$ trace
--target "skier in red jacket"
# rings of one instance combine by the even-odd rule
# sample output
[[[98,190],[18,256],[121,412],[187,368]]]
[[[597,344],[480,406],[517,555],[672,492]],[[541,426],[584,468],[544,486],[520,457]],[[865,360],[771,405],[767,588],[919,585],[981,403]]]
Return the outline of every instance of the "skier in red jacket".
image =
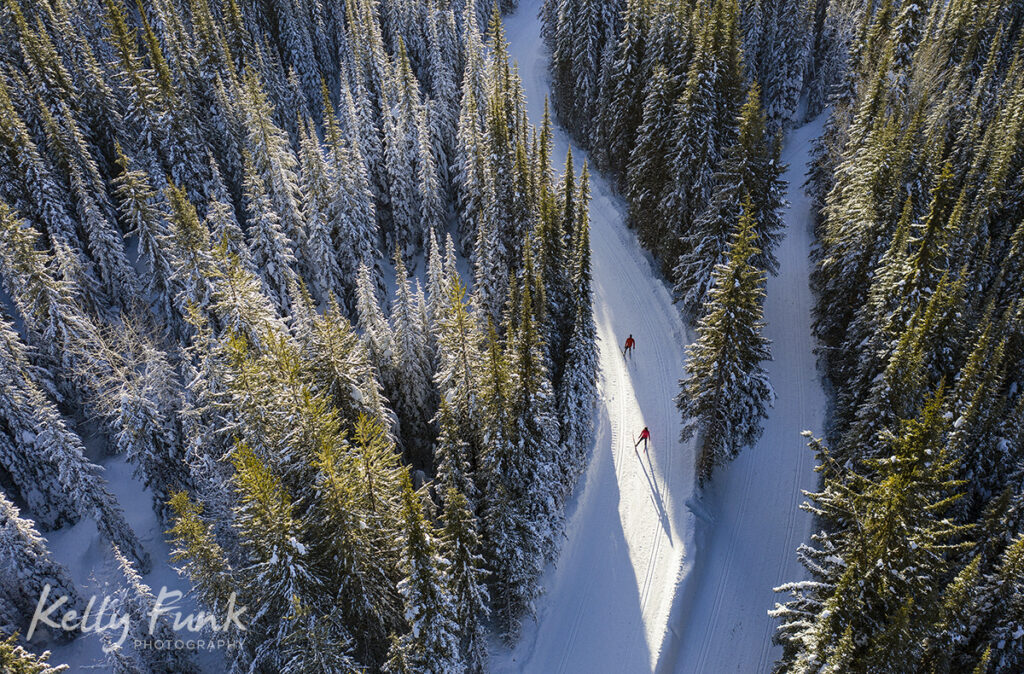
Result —
[[[641,441],[643,441],[645,448],[645,452],[647,451],[648,443],[650,437],[650,433],[647,427],[645,426],[640,435],[640,439],[635,443],[635,450]]]
[[[635,342],[631,334],[630,334],[625,342],[623,353],[624,357],[631,356],[632,352],[635,347]]]

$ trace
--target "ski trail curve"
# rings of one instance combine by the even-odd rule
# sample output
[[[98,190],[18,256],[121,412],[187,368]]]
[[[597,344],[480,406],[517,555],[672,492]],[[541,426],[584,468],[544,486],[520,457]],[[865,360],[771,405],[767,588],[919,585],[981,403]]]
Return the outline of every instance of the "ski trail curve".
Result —
[[[804,499],[802,491],[816,488],[815,459],[799,432],[808,429],[820,435],[826,402],[816,368],[811,332],[810,249],[813,241],[811,203],[802,189],[813,140],[820,134],[825,115],[788,133],[781,160],[787,163],[788,207],[785,213],[786,236],[779,246],[780,273],[767,281],[765,306],[766,334],[772,341],[773,360],[765,365],[777,398],[765,424],[765,432],[755,447],[745,449],[734,462],[718,469],[702,497],[706,508],[713,514],[714,523],[701,531],[700,546],[687,600],[672,613],[672,631],[678,642],[666,647],[668,656],[660,669],[678,674],[756,674],[769,671],[780,650],[770,642],[776,626],[766,613],[779,598],[771,589],[784,582],[805,578],[794,549],[809,537],[812,519],[797,507]]]
[[[667,289],[654,270],[651,259],[625,225],[625,207],[601,175],[591,174],[591,233],[595,319],[599,342],[599,393],[594,454],[568,508],[565,540],[557,563],[549,567],[542,581],[546,592],[537,602],[535,619],[528,620],[519,643],[513,649],[492,646],[491,672],[651,672],[660,658],[681,570],[688,568],[693,551],[693,516],[684,504],[694,495],[693,446],[679,442],[681,419],[673,400],[683,373],[687,333]],[[548,61],[540,36],[540,0],[522,0],[517,12],[504,20],[512,59],[517,62],[532,123],[539,126],[549,88]],[[572,143],[557,125],[554,131],[554,158],[564,157]],[[646,424],[653,435],[647,454],[628,445]],[[638,343],[630,361],[624,361],[621,346],[630,332]],[[573,145],[577,171],[587,154]]]

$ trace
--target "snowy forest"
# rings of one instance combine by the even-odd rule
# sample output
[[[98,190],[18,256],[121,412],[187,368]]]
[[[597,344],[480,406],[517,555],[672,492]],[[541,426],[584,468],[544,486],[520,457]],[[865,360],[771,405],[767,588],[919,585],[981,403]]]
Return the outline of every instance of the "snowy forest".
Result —
[[[216,613],[231,601],[246,607],[249,623],[227,658],[231,672],[480,671],[485,624],[511,640],[537,591],[538,573],[557,551],[565,499],[585,464],[595,392],[595,341],[591,307],[587,171],[555,181],[548,120],[537,129],[526,120],[516,69],[509,62],[498,7],[426,3],[134,3],[106,0],[79,4],[14,2],[4,4],[0,88],[0,269],[4,287],[0,461],[3,468],[2,629],[6,637],[25,630],[45,584],[81,611],[86,601],[40,534],[91,517],[121,571],[116,603],[141,635],[156,592],[139,578],[156,564],[97,469],[94,452],[123,455],[150,493],[172,547],[171,562],[187,575],[199,604]],[[130,647],[110,648],[106,667],[117,672],[199,672],[187,651]],[[0,655],[6,671],[50,671],[9,640]],[[82,443],[87,429],[102,439],[99,449]]]
[[[91,669],[119,673],[727,671],[725,650],[758,652],[746,671],[1009,674],[1024,671],[1024,8],[1019,0],[553,0],[61,0],[2,0],[0,29],[0,671],[37,674]],[[724,579],[705,603],[685,583],[713,584],[698,565],[743,568],[735,539],[719,558],[714,530],[730,533],[726,507],[749,494],[737,470],[785,498],[762,509],[782,523],[753,535],[778,541],[752,610]],[[160,606],[170,582],[188,593],[180,610],[223,618],[242,606],[243,630],[186,629]],[[99,600],[111,615],[125,615],[124,633],[59,625],[61,615],[87,616]],[[710,635],[721,615],[739,615],[759,633],[723,649]],[[789,482],[782,458],[814,468],[809,482]],[[184,639],[225,639],[216,649],[154,646]],[[785,410],[810,410],[813,387],[824,401],[820,424]],[[713,627],[697,652],[687,646],[703,617]],[[774,303],[779,293],[807,322],[789,321]],[[786,351],[795,342],[809,346],[794,364]],[[53,624],[37,619],[60,596]],[[648,511],[650,534],[630,518]],[[776,356],[798,379],[771,370]]]

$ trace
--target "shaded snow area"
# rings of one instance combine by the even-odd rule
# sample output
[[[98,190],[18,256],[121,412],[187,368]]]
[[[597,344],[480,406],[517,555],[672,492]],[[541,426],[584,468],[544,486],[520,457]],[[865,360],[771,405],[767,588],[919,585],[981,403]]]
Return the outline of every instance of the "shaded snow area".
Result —
[[[805,428],[820,434],[826,401],[816,369],[810,328],[812,297],[808,284],[812,238],[810,205],[802,187],[812,142],[821,130],[825,116],[790,133],[783,151],[788,183],[787,235],[779,247],[780,274],[768,280],[765,314],[774,358],[766,367],[777,396],[760,441],[718,472],[702,494],[695,487],[694,444],[678,442],[681,418],[674,404],[685,360],[685,346],[691,339],[663,281],[625,223],[626,206],[602,176],[593,175],[591,204],[595,319],[600,340],[600,398],[594,454],[567,513],[566,537],[558,562],[547,570],[535,620],[528,621],[515,648],[492,647],[491,669],[496,672],[644,672],[753,673],[767,671],[778,653],[771,640],[775,625],[766,614],[776,600],[772,587],[805,576],[794,549],[810,535],[811,517],[799,509],[804,489],[815,488],[814,457],[799,434]],[[540,36],[540,0],[523,0],[515,14],[504,19],[512,58],[518,62],[532,122],[539,125],[549,85],[548,58]],[[646,425],[654,438],[647,454],[632,443]],[[563,131],[555,129],[555,158],[564,157],[570,143]],[[623,360],[622,344],[631,332],[638,343],[632,361]],[[573,153],[578,169],[586,154],[574,146]]]
[[[108,482],[107,487],[124,511],[127,520],[152,558],[153,570],[141,578],[157,596],[162,586],[185,595],[173,608],[183,614],[195,613],[199,608],[187,595],[191,584],[172,568],[169,560],[170,550],[163,533],[165,528],[154,510],[152,495],[132,473],[132,467],[123,456],[108,456],[104,454],[102,437],[88,433],[82,428],[82,435],[90,460],[103,468],[102,476]],[[42,534],[54,558],[67,567],[85,602],[95,595],[95,607],[87,622],[90,626],[102,625],[109,626],[112,617],[110,611],[97,623],[97,611],[106,596],[112,597],[123,586],[124,578],[109,545],[100,535],[92,519],[84,517],[73,526]],[[108,671],[100,633],[93,629],[81,634],[72,641],[46,645],[52,652],[50,663],[70,665],[70,672]],[[223,657],[216,651],[196,650],[194,660],[205,671],[224,671]],[[204,637],[182,629],[177,635],[183,639],[195,639]],[[121,634],[120,628],[106,630],[106,635],[117,641]],[[55,615],[58,620],[64,611],[58,610]],[[167,615],[173,621],[174,612]],[[164,606],[172,605],[169,599]]]

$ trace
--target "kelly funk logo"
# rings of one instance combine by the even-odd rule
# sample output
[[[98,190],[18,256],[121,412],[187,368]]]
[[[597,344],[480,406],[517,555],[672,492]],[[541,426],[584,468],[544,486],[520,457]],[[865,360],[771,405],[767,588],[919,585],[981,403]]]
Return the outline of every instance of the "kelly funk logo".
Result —
[[[60,610],[69,600],[66,594],[51,600],[51,586],[47,583],[42,591],[26,635],[26,640],[31,640],[37,629],[43,626],[59,631],[104,634],[108,636],[103,651],[108,652],[121,646],[131,633],[131,615],[117,611],[117,601],[106,595],[100,601],[95,595],[91,596],[81,614],[76,609]],[[183,595],[180,591],[162,587],[148,615],[147,636],[152,637],[161,619],[166,619],[175,632],[226,634],[233,629],[244,632],[246,628],[242,620],[246,607],[236,605],[236,595],[232,591],[222,613],[202,611],[194,612],[184,612],[179,605]],[[189,643],[197,643],[196,639],[180,640],[187,647]],[[152,644],[155,640],[149,639],[147,643]]]

